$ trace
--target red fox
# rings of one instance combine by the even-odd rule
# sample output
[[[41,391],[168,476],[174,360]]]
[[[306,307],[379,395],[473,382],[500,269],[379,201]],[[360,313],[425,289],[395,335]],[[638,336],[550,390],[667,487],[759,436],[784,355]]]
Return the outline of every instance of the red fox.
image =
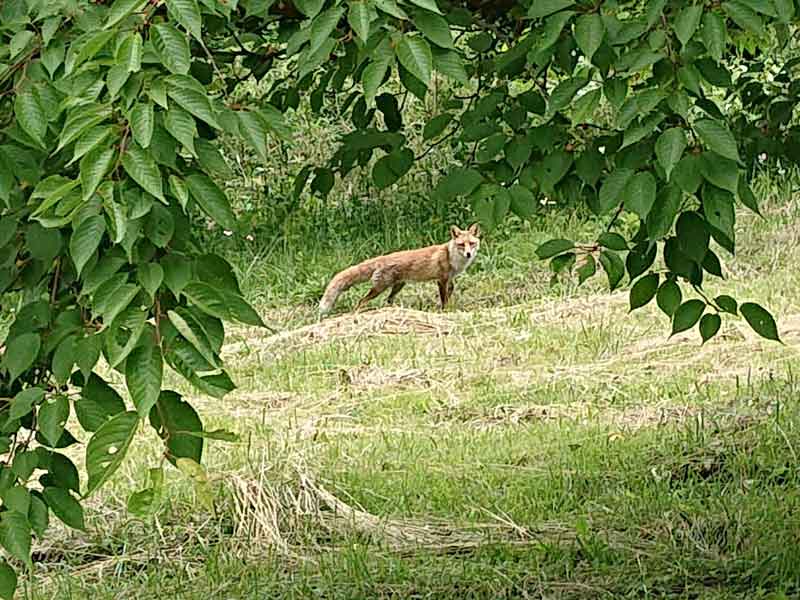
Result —
[[[372,287],[356,306],[355,311],[359,310],[368,302],[390,288],[392,288],[386,303],[390,305],[407,282],[436,280],[438,284],[441,308],[445,307],[454,289],[454,278],[464,272],[474,260],[480,244],[480,230],[477,222],[464,231],[456,226],[451,226],[451,239],[446,243],[413,250],[401,251],[373,258],[346,269],[334,276],[327,287],[319,305],[319,314],[324,315],[331,311],[339,295],[355,284],[371,281]]]

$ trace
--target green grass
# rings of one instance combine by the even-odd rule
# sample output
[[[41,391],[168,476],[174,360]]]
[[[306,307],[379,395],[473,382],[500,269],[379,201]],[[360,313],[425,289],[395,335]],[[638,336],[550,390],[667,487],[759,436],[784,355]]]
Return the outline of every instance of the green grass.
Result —
[[[459,283],[452,308],[438,312],[434,285],[408,286],[395,308],[340,315],[316,325],[316,299],[333,272],[375,253],[439,241],[446,232],[448,220],[418,222],[395,206],[386,210],[397,219],[377,220],[376,207],[357,207],[346,238],[332,238],[337,224],[319,225],[321,234],[289,242],[220,241],[238,270],[246,293],[281,334],[234,327],[224,355],[240,388],[221,401],[199,396],[173,375],[169,384],[192,396],[209,429],[223,427],[241,434],[240,444],[209,443],[204,458],[217,493],[215,511],[203,507],[189,482],[171,468],[158,514],[142,521],[124,512],[127,495],[145,485],[147,469],[159,463],[159,444],[152,433],[137,439],[120,471],[91,502],[86,534],[57,529],[55,541],[37,549],[37,570],[30,590],[32,598],[621,598],[780,598],[800,595],[800,435],[798,348],[800,341],[800,204],[781,196],[765,202],[766,221],[743,213],[736,260],[726,260],[728,280],[709,282],[709,290],[763,303],[777,315],[785,346],[758,340],[742,320],[726,320],[719,337],[702,346],[696,331],[669,338],[667,319],[653,306],[628,314],[626,292],[606,293],[601,275],[580,288],[567,279],[550,287],[547,266],[533,260],[536,245],[551,236],[590,240],[601,225],[583,216],[546,215],[487,234],[477,265]],[[339,308],[346,312],[364,289],[344,295]]]

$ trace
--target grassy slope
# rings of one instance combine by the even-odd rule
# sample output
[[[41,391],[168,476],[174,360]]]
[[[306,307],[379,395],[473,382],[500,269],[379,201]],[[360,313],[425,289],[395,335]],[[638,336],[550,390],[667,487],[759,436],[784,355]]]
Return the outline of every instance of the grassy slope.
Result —
[[[241,445],[211,444],[206,454],[209,470],[222,483],[216,518],[201,507],[187,483],[172,470],[159,517],[144,523],[123,514],[124,500],[158,460],[158,443],[151,437],[139,442],[117,478],[97,498],[88,535],[67,534],[42,551],[34,597],[140,598],[381,597],[662,597],[755,598],[774,592],[800,593],[800,476],[798,469],[797,349],[800,341],[799,205],[771,209],[768,222],[744,215],[738,260],[727,265],[731,278],[712,289],[766,304],[777,314],[786,346],[760,342],[741,321],[727,320],[719,337],[702,348],[695,333],[667,338],[667,319],[652,306],[627,316],[626,293],[605,294],[599,280],[579,289],[566,282],[550,288],[544,266],[532,263],[533,247],[546,235],[587,235],[591,228],[574,220],[545,220],[524,231],[487,238],[478,267],[460,283],[452,310],[434,312],[434,286],[407,287],[398,307],[331,319],[315,326],[313,299],[333,271],[380,248],[428,242],[401,228],[365,237],[363,243],[309,243],[240,259],[244,284],[282,335],[235,329],[226,353],[240,388],[223,402],[195,399],[210,429],[222,426],[242,434]],[[343,309],[355,302],[358,290],[342,299]]]

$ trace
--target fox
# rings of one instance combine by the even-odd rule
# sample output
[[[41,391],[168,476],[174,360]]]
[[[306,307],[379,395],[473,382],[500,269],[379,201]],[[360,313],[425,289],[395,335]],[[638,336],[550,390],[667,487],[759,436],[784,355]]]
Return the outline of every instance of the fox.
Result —
[[[454,279],[465,271],[475,260],[480,244],[481,231],[477,222],[464,231],[454,224],[450,229],[451,238],[448,242],[417,249],[396,252],[372,258],[344,270],[335,275],[327,286],[319,305],[320,317],[328,314],[334,307],[339,295],[354,285],[370,281],[371,288],[355,307],[354,312],[358,312],[369,302],[391,287],[387,302],[390,306],[407,282],[437,281],[438,285],[441,310],[445,308],[454,290]]]

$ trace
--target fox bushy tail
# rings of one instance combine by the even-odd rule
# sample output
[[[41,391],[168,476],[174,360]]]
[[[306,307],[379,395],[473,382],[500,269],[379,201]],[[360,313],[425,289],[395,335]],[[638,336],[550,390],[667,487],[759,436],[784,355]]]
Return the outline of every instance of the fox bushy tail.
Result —
[[[368,281],[371,277],[375,269],[372,259],[346,269],[334,276],[328,285],[320,302],[319,309],[320,314],[324,315],[332,310],[340,294],[354,285]]]

